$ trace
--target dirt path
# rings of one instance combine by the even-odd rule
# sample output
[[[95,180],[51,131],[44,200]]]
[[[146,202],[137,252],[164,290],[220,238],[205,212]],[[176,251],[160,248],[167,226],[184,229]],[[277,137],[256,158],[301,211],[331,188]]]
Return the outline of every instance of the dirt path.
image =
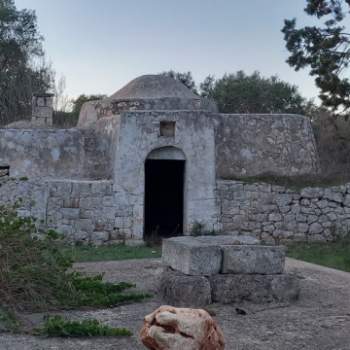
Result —
[[[306,263],[295,260],[287,259],[287,270],[298,274],[302,287],[300,300],[292,305],[279,305],[275,304],[261,305],[246,304],[234,305],[211,305],[209,311],[214,314],[224,332],[228,350],[278,350],[306,349],[323,350],[350,350],[350,274],[343,272]],[[133,331],[135,335],[129,338],[59,339],[48,339],[26,336],[0,334],[0,349],[13,350],[85,350],[104,349],[133,350],[144,349],[137,339],[138,332],[141,327],[143,316],[163,304],[157,295],[151,300],[145,303],[128,305],[106,310],[68,312],[67,316],[74,318],[93,317],[113,326],[126,327]],[[150,260],[133,260],[116,262],[83,263],[75,265],[77,269],[91,273],[104,272],[106,280],[115,281],[128,281],[136,283],[140,289],[150,291],[155,294],[157,282],[161,269],[160,261],[156,259]],[[238,306],[246,310],[247,316],[238,315],[234,309]],[[39,319],[42,315],[36,315],[33,320]]]

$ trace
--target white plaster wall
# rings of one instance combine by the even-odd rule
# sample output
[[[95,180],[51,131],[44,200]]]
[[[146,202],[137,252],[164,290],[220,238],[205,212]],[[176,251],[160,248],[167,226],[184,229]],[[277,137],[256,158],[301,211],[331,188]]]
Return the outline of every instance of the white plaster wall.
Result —
[[[186,158],[185,173],[185,193],[184,234],[189,233],[193,224],[199,222],[205,225],[208,230],[218,229],[218,209],[215,196],[216,185],[215,164],[215,135],[213,121],[205,112],[181,111],[153,111],[151,112],[128,112],[121,115],[120,132],[116,144],[117,150],[114,165],[114,191],[119,203],[125,205],[131,205],[133,209],[133,218],[132,231],[136,239],[142,239],[143,235],[144,213],[144,165],[149,153],[158,148],[172,146],[181,149]],[[160,136],[159,129],[160,121],[176,121],[175,137],[166,137]]]

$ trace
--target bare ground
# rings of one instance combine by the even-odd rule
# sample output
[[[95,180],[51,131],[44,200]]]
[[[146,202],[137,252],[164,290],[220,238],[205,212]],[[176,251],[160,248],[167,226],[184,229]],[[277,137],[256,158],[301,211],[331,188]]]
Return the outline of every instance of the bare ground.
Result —
[[[223,305],[213,304],[208,309],[217,320],[222,328],[224,333],[228,350],[289,350],[293,349],[342,350],[350,350],[350,273],[343,272],[314,265],[295,260],[287,259],[287,271],[297,273],[300,278],[301,288],[300,300],[291,305],[272,304],[260,305],[249,304],[231,305]],[[105,272],[105,279],[111,281],[128,281],[136,283],[139,289],[150,291],[155,294],[154,298],[146,302],[138,304],[124,305],[113,309],[66,312],[66,316],[73,318],[91,317],[96,318],[112,326],[128,328],[134,332],[134,336],[122,338],[63,339],[57,338],[44,338],[22,335],[0,334],[0,350],[42,350],[46,349],[83,350],[105,349],[132,350],[144,349],[138,339],[138,333],[144,316],[162,304],[161,300],[156,294],[156,288],[161,269],[160,261],[156,258],[147,260],[133,260],[114,262],[82,263],[74,265],[79,270],[91,273]],[[34,323],[40,322],[42,315],[28,315],[27,317]],[[247,315],[238,315],[235,310],[236,306],[247,311]]]

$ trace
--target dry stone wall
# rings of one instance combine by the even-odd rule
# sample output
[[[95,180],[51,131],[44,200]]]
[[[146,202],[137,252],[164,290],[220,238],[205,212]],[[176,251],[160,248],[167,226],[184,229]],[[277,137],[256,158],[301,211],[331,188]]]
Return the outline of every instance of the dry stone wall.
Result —
[[[223,231],[227,231],[235,233],[248,233],[266,241],[306,240],[319,241],[331,240],[348,234],[350,229],[350,184],[331,187],[306,187],[298,190],[264,183],[251,184],[238,181],[218,181],[218,195],[220,199],[220,211]]]
[[[245,183],[241,181],[229,181],[219,180],[217,184],[217,195],[222,231],[226,233],[251,235],[268,242],[279,242],[297,240],[324,241],[350,234],[350,183],[332,187],[308,187],[297,190],[264,183]],[[0,182],[0,204],[9,204],[19,201],[19,215],[36,217],[39,227],[54,229],[65,235],[68,241],[98,244],[123,241],[138,242],[141,237],[133,231],[134,220],[137,218],[138,208],[127,204],[113,188],[113,182],[108,180],[93,181],[87,180],[56,180],[46,179],[28,180],[24,178],[1,177]]]
[[[38,226],[47,229],[54,229],[65,235],[67,241],[100,244],[107,242],[116,243],[134,238],[131,231],[132,221],[132,208],[118,205],[118,200],[115,196],[112,182],[107,180],[95,181],[79,181],[69,180],[55,181],[51,180],[31,181],[9,178],[6,180],[2,179],[0,183],[0,204],[19,203],[19,213],[23,216],[31,216],[37,219]]]

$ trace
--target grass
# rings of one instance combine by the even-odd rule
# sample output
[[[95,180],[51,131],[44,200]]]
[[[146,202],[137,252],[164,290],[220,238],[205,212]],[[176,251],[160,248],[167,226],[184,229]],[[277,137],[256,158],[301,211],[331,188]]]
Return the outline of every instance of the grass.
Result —
[[[75,262],[87,262],[106,261],[121,260],[134,259],[155,258],[159,258],[161,255],[161,247],[159,246],[154,247],[142,246],[133,247],[120,244],[119,245],[99,246],[100,247],[88,246],[76,246],[66,247],[62,248],[63,254],[71,258]]]
[[[336,242],[320,243],[293,243],[288,246],[288,256],[296,259],[317,264],[324,266],[333,268],[345,271],[350,272],[350,240],[341,240]]]
[[[17,332],[20,327],[20,322],[17,320],[15,315],[10,311],[4,309],[0,307],[0,334],[2,330],[3,331],[6,331]]]
[[[266,173],[258,176],[227,177],[223,177],[223,180],[229,180],[240,181],[249,184],[264,183],[274,185],[281,186],[297,191],[302,189],[306,187],[322,187],[337,186],[342,185],[350,181],[348,175],[340,175],[331,177],[331,178],[323,176],[317,175],[311,175],[289,176],[279,176],[272,174]]]
[[[131,336],[132,334],[128,329],[122,328],[114,328],[107,325],[101,324],[98,320],[94,319],[90,319],[79,321],[73,321],[67,320],[60,316],[49,316],[46,320],[42,328],[37,330],[37,335],[45,335],[49,337],[82,337],[105,336]]]

